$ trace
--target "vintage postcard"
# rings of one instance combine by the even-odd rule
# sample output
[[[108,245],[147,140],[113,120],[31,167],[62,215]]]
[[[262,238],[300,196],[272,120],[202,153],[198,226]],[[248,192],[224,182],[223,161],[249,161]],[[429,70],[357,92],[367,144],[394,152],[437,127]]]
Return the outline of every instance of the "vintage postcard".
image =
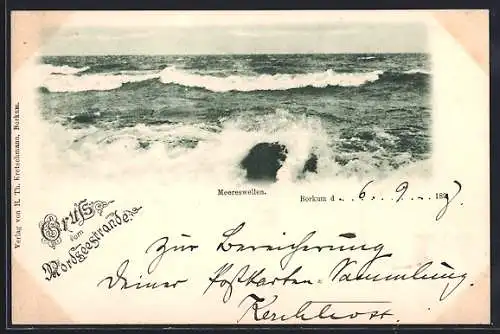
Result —
[[[45,11],[13,11],[11,24],[12,130],[12,324],[262,324],[488,324],[490,320],[489,107],[488,11],[366,11]]]

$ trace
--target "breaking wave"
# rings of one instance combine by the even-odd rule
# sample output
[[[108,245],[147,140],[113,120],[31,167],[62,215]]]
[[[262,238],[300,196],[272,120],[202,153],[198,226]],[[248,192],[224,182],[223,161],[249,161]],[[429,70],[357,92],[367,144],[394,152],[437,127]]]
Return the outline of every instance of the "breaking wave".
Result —
[[[285,90],[304,87],[324,88],[330,86],[340,86],[345,87],[362,85],[366,83],[376,81],[383,72],[377,71],[362,73],[338,73],[330,69],[323,72],[300,74],[296,75],[284,74],[249,76],[234,75],[223,77],[208,75],[195,74],[173,67],[168,67],[161,71],[128,71],[124,73],[107,73],[74,75],[86,70],[67,67],[64,74],[59,70],[44,78],[40,86],[51,92],[103,91],[116,89],[127,83],[158,79],[165,84],[175,84],[190,87],[196,87],[215,92],[242,91],[242,92],[272,90]]]
[[[43,65],[39,65],[39,69],[42,73],[43,76],[43,74],[47,75],[54,74],[69,75],[73,75],[82,72],[87,71],[90,67],[77,68],[66,65],[61,66],[57,66],[49,64],[41,64]]]
[[[43,76],[38,86],[51,93],[94,91],[107,91],[117,89],[128,83],[140,82],[155,79],[164,84],[174,84],[186,87],[203,89],[214,92],[222,92],[237,91],[241,92],[264,91],[281,91],[302,88],[353,87],[357,87],[386,78],[404,75],[430,75],[429,71],[422,69],[413,69],[398,73],[386,72],[379,70],[368,72],[339,73],[331,69],[321,72],[298,74],[283,74],[239,75],[219,76],[194,73],[171,66],[161,70],[136,70],[100,73],[87,73],[88,67],[78,68],[67,66],[42,65]]]
[[[106,91],[119,88],[126,83],[138,82],[153,79],[158,77],[158,74],[145,73],[142,71],[132,74],[93,74],[77,76],[73,75],[52,75],[44,80],[42,87],[46,88],[49,92],[71,92],[94,91]]]
[[[386,149],[399,139],[378,128],[371,133],[370,150],[349,153],[339,151],[347,144],[353,145],[357,143],[355,136],[368,136],[357,132],[344,138],[328,134],[321,119],[304,115],[294,115],[283,109],[277,109],[274,113],[257,116],[248,115],[224,120],[217,129],[202,122],[195,124],[165,124],[154,126],[138,124],[133,127],[118,129],[101,129],[93,126],[81,129],[68,129],[58,124],[50,125],[50,139],[46,146],[54,146],[52,153],[45,152],[49,170],[74,170],[81,175],[101,175],[107,178],[116,176],[118,178],[147,172],[167,180],[194,179],[202,176],[222,182],[229,180],[244,182],[244,172],[239,167],[239,163],[252,147],[259,142],[280,142],[286,146],[289,153],[285,162],[278,174],[279,182],[295,182],[311,152],[319,157],[317,174],[308,175],[307,181],[320,180],[335,177],[354,177],[370,175],[390,175],[403,167],[403,171],[412,166],[424,174],[429,167],[426,162],[421,164],[411,158],[411,154],[403,152],[391,158],[386,155]]]
[[[430,73],[430,71],[423,69],[413,69],[403,72],[405,74],[425,74],[429,75]]]
[[[172,83],[190,87],[197,87],[216,92],[239,91],[245,92],[252,91],[286,90],[295,88],[308,87],[323,88],[329,86],[359,86],[368,82],[377,81],[382,71],[375,71],[363,73],[338,73],[330,69],[323,72],[310,73],[293,75],[289,74],[277,74],[273,75],[265,74],[257,76],[245,76],[233,75],[226,77],[219,77],[193,74],[173,67],[168,67],[161,72],[160,81],[166,84]]]

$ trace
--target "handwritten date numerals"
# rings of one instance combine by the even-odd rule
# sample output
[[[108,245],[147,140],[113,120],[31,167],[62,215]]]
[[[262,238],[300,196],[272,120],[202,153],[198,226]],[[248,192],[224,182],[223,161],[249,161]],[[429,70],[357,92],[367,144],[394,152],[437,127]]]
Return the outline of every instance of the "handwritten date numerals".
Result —
[[[400,194],[396,201],[396,203],[403,199],[403,197],[408,189],[409,184],[407,183],[409,182],[405,181],[403,182],[397,186],[395,191]]]
[[[395,192],[400,196],[396,199],[396,203],[402,200],[409,187],[409,182],[405,181],[401,183],[396,187]],[[358,196],[359,200],[364,200],[367,194],[366,188],[367,189],[369,185],[375,182],[375,180],[371,180],[363,186]],[[375,200],[377,198],[373,195],[372,194],[371,199],[371,200]]]
[[[358,197],[360,197],[358,198],[362,200],[364,199],[366,195],[365,191],[368,186],[369,185],[375,181],[373,180],[372,180],[367,183],[363,187],[360,192]]]
[[[455,180],[454,183],[458,188],[456,193],[450,199],[448,193],[438,193],[437,195],[441,195],[442,194],[443,197],[439,197],[445,199],[446,202],[444,206],[440,209],[435,218],[436,221],[439,221],[444,215],[446,213],[449,206],[454,200],[459,193],[460,193],[462,189],[462,185],[459,181]]]
[[[460,182],[456,180],[452,181],[458,188],[455,194],[450,197],[449,193],[445,192],[439,192],[435,193],[435,197],[428,195],[428,199],[431,200],[434,198],[437,200],[445,200],[444,206],[440,209],[435,218],[436,221],[438,221],[444,216],[447,211],[449,206],[453,202],[457,195],[461,192],[462,186]],[[395,189],[396,197],[391,199],[391,201],[395,201],[397,203],[404,200],[409,188],[409,181],[402,181]],[[372,180],[364,185],[358,194],[357,198],[362,201],[366,199],[371,199],[372,201],[376,199],[383,200],[383,196],[379,198],[372,194],[367,191],[369,185],[373,184],[376,181]],[[420,194],[422,196],[412,196],[409,200],[417,200],[424,201],[424,196]],[[354,202],[356,198],[352,198],[352,202]],[[334,201],[334,197],[333,195],[331,201]]]

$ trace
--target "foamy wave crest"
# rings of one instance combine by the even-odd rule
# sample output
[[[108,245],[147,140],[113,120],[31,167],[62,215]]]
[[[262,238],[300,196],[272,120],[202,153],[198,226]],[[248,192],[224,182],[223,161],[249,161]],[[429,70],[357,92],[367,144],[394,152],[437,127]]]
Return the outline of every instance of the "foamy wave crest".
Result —
[[[357,59],[362,60],[371,60],[377,58],[373,56],[363,56],[365,57],[360,57]]]
[[[71,75],[79,73],[85,71],[89,69],[89,67],[77,68],[72,67],[67,65],[59,66],[57,66],[49,64],[41,64],[43,65],[39,65],[39,70],[43,73],[48,75],[53,74]]]
[[[93,91],[103,91],[116,89],[120,87],[125,83],[138,82],[153,79],[158,77],[158,73],[147,73],[139,72],[136,74],[93,74],[77,76],[73,75],[51,75],[45,78],[41,84],[41,86],[46,88],[51,92],[70,92]]]
[[[323,88],[329,86],[359,86],[368,82],[372,82],[378,80],[383,71],[377,71],[362,73],[337,73],[330,69],[323,72],[311,73],[294,75],[288,74],[279,74],[271,75],[267,74],[256,76],[241,76],[233,75],[225,77],[218,77],[206,75],[193,74],[173,67],[166,67],[160,74],[160,82],[167,84],[177,84],[189,87],[197,87],[216,92],[239,91],[243,92],[264,90],[286,90],[295,88],[308,87]]]
[[[44,148],[44,164],[48,171],[57,171],[58,177],[64,170],[70,180],[73,174],[81,178],[88,178],[108,180],[120,180],[131,177],[136,178],[145,177],[154,180],[155,184],[181,181],[196,182],[212,182],[226,184],[236,183],[241,184],[246,183],[244,170],[240,168],[239,164],[253,146],[262,142],[278,142],[286,146],[288,151],[287,159],[278,172],[278,183],[315,182],[323,182],[335,178],[353,178],[366,177],[370,175],[378,177],[396,175],[429,175],[431,166],[428,161],[422,162],[413,162],[410,153],[402,153],[394,157],[387,156],[383,148],[379,148],[377,152],[354,152],[341,155],[333,144],[339,140],[327,132],[321,119],[300,114],[292,114],[283,109],[277,109],[275,113],[263,115],[243,115],[223,121],[218,131],[214,131],[206,124],[166,124],[155,126],[140,124],[130,128],[116,129],[102,129],[94,127],[69,130],[58,124],[50,124]],[[318,173],[308,173],[305,178],[299,181],[305,162],[312,152],[318,156]],[[381,130],[377,130],[377,136],[391,141],[397,139]],[[399,166],[395,171],[394,162]]]
[[[329,148],[329,139],[319,119],[307,117],[303,115],[293,115],[284,110],[277,110],[276,113],[255,117],[243,117],[224,121],[219,131],[214,132],[206,124],[168,124],[153,126],[139,124],[134,127],[119,129],[102,129],[93,127],[69,130],[58,124],[50,124],[46,147],[52,147],[45,154],[44,162],[48,170],[59,170],[95,178],[122,178],[132,175],[149,175],[166,182],[185,180],[212,180],[226,184],[230,182],[246,182],[244,172],[238,165],[251,148],[257,143],[278,141],[287,146],[289,153],[285,164],[279,171],[279,182],[293,182],[312,150],[321,157],[320,168],[332,161]],[[188,141],[198,143],[190,146]]]
[[[422,69],[413,69],[409,70],[402,73],[409,74],[430,74],[430,71]]]

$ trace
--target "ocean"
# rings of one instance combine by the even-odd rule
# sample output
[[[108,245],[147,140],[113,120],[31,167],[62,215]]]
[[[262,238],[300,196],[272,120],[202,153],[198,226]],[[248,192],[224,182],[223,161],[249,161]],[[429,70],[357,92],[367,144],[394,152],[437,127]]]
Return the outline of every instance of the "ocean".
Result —
[[[221,181],[246,182],[240,162],[254,145],[261,142],[278,142],[286,146],[288,154],[278,175],[278,181],[306,182],[316,179],[347,177],[383,177],[399,171],[410,173],[428,173],[431,153],[431,68],[428,54],[253,54],[249,55],[138,56],[43,56],[39,62],[40,77],[38,99],[42,119],[51,126],[51,139],[60,159],[77,169],[108,175],[139,175],[143,173],[159,174],[164,178],[195,180],[205,176]],[[316,173],[308,173],[306,178],[297,178],[311,152],[318,157]]]

